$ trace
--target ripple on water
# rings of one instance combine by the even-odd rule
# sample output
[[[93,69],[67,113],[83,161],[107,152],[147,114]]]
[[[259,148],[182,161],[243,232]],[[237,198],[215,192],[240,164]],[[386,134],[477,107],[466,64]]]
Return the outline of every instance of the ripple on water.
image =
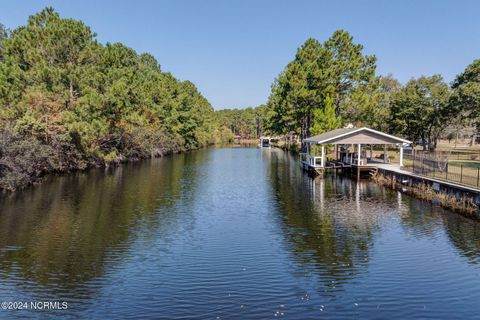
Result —
[[[73,177],[61,177],[17,197],[0,200],[0,300],[66,300],[70,307],[66,311],[42,313],[8,313],[8,317],[103,319],[108,318],[153,319],[260,319],[273,318],[306,319],[322,317],[332,319],[359,318],[371,319],[442,318],[473,318],[480,310],[480,241],[479,224],[396,192],[381,188],[367,181],[356,182],[339,176],[313,180],[301,172],[294,158],[280,150],[232,149],[209,149],[122,167],[120,172],[93,171]]]

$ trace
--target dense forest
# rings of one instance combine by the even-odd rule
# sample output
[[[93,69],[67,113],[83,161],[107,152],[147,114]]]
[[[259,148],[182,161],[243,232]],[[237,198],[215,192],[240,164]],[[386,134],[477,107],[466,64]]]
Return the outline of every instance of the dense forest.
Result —
[[[0,188],[15,189],[36,181],[45,172],[62,172],[90,167],[107,165],[201,147],[212,142],[214,114],[212,107],[190,81],[181,82],[168,73],[162,72],[159,63],[149,54],[138,54],[130,48],[120,43],[102,45],[96,39],[96,35],[82,22],[70,19],[63,19],[50,7],[30,17],[26,25],[9,32],[2,26],[0,30],[0,135]]]
[[[309,39],[298,49],[294,58],[273,82],[270,96],[265,106],[261,106],[259,111],[251,110],[221,111],[225,114],[235,115],[229,120],[236,119],[233,127],[237,133],[251,132],[258,121],[248,115],[258,113],[263,114],[263,131],[275,135],[294,135],[302,138],[352,124],[357,127],[365,126],[390,133],[400,135],[415,142],[422,141],[425,148],[435,149],[439,138],[446,135],[449,128],[460,130],[466,127],[480,128],[480,60],[476,60],[449,85],[438,75],[424,76],[408,81],[404,86],[391,75],[381,76],[376,74],[376,57],[364,54],[362,45],[354,43],[352,36],[347,31],[339,30],[323,43],[315,39]]]
[[[217,128],[221,128],[222,132],[218,136],[223,138],[224,142],[226,141],[231,142],[235,136],[240,137],[243,139],[256,139],[263,135],[266,132],[268,124],[268,117],[266,105],[262,105],[255,108],[250,107],[242,109],[226,109],[215,111],[215,123]]]
[[[36,182],[45,173],[70,171],[96,166],[104,166],[198,148],[212,143],[231,143],[236,138],[255,139],[263,135],[284,136],[302,138],[352,124],[356,126],[365,126],[403,136],[413,141],[424,141],[429,148],[434,149],[439,138],[446,135],[447,128],[480,127],[480,60],[475,60],[449,85],[438,75],[422,76],[403,85],[392,76],[377,75],[375,56],[365,54],[362,45],[356,43],[348,32],[339,30],[323,43],[313,38],[307,39],[290,62],[273,82],[270,96],[263,106],[215,111],[191,81],[178,81],[171,73],[163,72],[154,57],[147,53],[140,54],[120,43],[99,44],[93,31],[80,21],[62,18],[50,7],[29,18],[26,25],[10,31],[0,24],[0,188],[13,190]]]

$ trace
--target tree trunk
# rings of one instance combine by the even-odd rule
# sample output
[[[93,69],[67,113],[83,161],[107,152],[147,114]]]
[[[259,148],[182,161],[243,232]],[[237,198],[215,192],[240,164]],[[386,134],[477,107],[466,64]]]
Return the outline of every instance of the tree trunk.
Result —
[[[302,134],[303,136],[302,140],[303,139],[307,138],[306,131],[307,131],[306,116],[304,116],[303,123],[303,130]]]
[[[335,113],[336,117],[339,117],[340,115],[340,96],[339,92],[336,92],[335,103]]]
[[[303,141],[305,137],[305,118],[306,117],[302,116],[301,123],[301,133],[300,131],[301,140]]]
[[[307,116],[307,120],[306,135],[308,138],[310,135],[311,119],[311,117],[310,110],[309,112],[308,110]]]

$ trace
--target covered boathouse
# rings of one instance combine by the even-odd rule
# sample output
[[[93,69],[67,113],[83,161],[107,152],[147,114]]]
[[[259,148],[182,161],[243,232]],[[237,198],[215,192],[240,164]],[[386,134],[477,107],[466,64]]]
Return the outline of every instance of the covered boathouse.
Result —
[[[307,138],[303,140],[305,147],[305,153],[302,153],[302,167],[307,170],[317,173],[323,173],[325,168],[347,167],[353,169],[357,169],[358,175],[362,171],[370,171],[377,168],[394,167],[394,164],[389,164],[387,151],[387,145],[398,145],[400,152],[400,158],[399,165],[395,166],[399,169],[403,166],[403,150],[404,144],[410,144],[411,142],[402,138],[397,137],[372,129],[365,127],[360,128],[345,128],[337,129],[318,135]],[[373,157],[373,145],[383,145],[383,154],[377,157]],[[332,158],[327,161],[325,145],[334,145],[334,153]]]

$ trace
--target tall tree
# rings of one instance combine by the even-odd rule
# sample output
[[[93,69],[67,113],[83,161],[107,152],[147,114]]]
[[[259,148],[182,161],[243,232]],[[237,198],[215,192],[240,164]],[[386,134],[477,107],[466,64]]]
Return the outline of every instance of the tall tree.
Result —
[[[374,79],[376,67],[376,57],[371,55],[363,55],[363,45],[353,43],[353,38],[346,30],[336,30],[333,34],[324,44],[330,59],[326,61],[325,73],[329,75],[328,80],[335,97],[336,115],[340,116],[342,112],[342,104],[347,99],[351,92],[360,86],[369,84]]]
[[[350,93],[348,100],[343,103],[343,117],[356,126],[365,126],[382,131],[389,131],[388,121],[390,114],[391,103],[393,95],[401,89],[401,84],[394,78],[390,75],[386,76],[381,76],[377,77],[368,83],[359,86]]]
[[[293,131],[301,135],[302,138],[309,135],[312,122],[312,113],[313,109],[320,107],[323,98],[322,94],[324,93],[321,87],[326,84],[321,78],[322,74],[319,63],[324,52],[322,46],[316,39],[310,38],[298,49],[294,60],[288,64],[284,71],[276,80],[272,87],[272,93],[269,100],[269,104],[272,110],[271,116],[272,122],[272,129],[279,133],[286,134]]]
[[[450,92],[449,88],[440,75],[436,75],[429,77],[423,76],[417,79],[413,79],[408,82],[403,89],[394,94],[392,103],[390,123],[392,132],[400,134],[414,141],[421,140],[428,143],[429,147],[433,149],[436,148],[437,141],[443,131],[447,127],[448,117]]]
[[[462,73],[457,76],[452,85],[453,92],[450,103],[452,107],[461,118],[470,120],[480,130],[480,58],[468,66],[466,68]]]
[[[341,124],[341,119],[336,116],[335,110],[335,106],[331,97],[327,96],[324,103],[324,108],[318,108],[314,110],[315,119],[318,119],[313,126],[312,130],[313,134],[319,134],[323,133],[339,128]]]
[[[285,69],[275,81],[272,87],[272,91],[268,104],[270,110],[270,130],[283,134],[294,132],[304,138],[310,134],[311,127],[318,122],[329,121],[323,118],[326,114],[326,98],[331,97],[334,102],[336,119],[341,119],[345,122],[349,121],[348,103],[353,99],[366,99],[365,87],[375,91],[375,57],[362,54],[363,46],[353,43],[353,39],[346,31],[338,30],[323,45],[315,39],[308,39],[298,50],[294,60],[287,65]]]

